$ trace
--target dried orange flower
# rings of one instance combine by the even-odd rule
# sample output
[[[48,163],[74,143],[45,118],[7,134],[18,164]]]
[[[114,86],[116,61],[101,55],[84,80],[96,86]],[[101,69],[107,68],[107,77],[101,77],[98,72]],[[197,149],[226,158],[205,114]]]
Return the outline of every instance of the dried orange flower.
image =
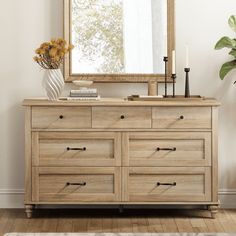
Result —
[[[47,69],[58,69],[63,61],[65,54],[70,52],[74,47],[73,45],[69,44],[67,46],[67,42],[63,38],[59,38],[57,39],[53,39],[49,42],[45,42],[40,45],[41,46],[34,51],[37,55],[33,58],[35,62],[37,62],[42,68]]]

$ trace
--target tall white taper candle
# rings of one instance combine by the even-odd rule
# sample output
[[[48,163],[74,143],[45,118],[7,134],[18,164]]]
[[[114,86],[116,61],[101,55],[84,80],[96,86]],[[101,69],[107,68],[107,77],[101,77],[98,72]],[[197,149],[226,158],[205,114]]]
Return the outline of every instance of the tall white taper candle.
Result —
[[[172,74],[176,74],[176,53],[174,49],[172,52]]]

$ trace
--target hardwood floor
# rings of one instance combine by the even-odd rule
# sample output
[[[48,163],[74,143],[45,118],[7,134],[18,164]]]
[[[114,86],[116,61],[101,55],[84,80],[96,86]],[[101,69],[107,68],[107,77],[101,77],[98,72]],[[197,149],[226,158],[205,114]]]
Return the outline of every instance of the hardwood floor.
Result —
[[[70,210],[37,210],[37,211],[32,219],[27,219],[23,209],[6,210],[2,209],[0,212],[0,236],[9,232],[227,232],[229,233],[236,232],[236,210],[220,210],[215,219],[211,219],[209,212],[200,210],[193,210],[189,211],[185,210],[161,210],[157,209],[141,210],[126,210],[123,214],[119,214],[115,209],[107,209],[103,210],[99,209],[95,210],[76,209]]]

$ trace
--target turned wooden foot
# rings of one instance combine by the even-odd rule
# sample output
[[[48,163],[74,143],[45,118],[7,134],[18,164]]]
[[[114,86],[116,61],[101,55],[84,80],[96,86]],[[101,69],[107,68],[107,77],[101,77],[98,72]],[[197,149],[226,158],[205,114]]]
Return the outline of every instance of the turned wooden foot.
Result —
[[[217,205],[212,205],[208,206],[208,209],[211,213],[212,218],[215,219],[215,217],[218,211],[219,206]]]
[[[32,218],[33,210],[34,209],[34,205],[25,205],[25,211],[27,218]]]

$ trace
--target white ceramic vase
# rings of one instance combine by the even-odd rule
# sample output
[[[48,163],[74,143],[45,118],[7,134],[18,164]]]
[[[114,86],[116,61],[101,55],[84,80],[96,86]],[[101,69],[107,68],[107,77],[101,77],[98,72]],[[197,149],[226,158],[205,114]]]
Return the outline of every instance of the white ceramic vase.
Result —
[[[60,69],[47,69],[45,73],[44,79],[43,82],[43,86],[45,89],[49,100],[54,101],[58,100],[58,99],[61,94],[64,87],[64,79]]]

